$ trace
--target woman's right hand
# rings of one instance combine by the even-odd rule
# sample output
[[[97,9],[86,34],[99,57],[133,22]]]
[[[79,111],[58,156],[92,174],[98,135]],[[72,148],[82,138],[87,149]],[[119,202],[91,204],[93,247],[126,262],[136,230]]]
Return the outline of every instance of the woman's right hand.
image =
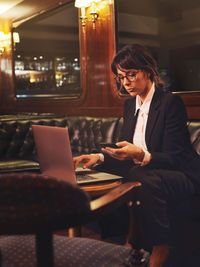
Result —
[[[87,168],[95,164],[100,160],[100,156],[97,154],[89,154],[87,155],[83,155],[76,157],[73,158],[74,165],[75,169],[76,169],[79,163],[84,163],[83,166],[83,168]]]

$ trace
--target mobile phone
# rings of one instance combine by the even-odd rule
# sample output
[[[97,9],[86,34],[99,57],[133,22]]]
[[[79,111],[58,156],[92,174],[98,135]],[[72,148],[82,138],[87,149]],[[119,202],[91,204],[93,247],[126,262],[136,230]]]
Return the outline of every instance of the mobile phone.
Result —
[[[109,147],[114,148],[120,148],[114,143],[100,143],[100,147],[103,148]]]

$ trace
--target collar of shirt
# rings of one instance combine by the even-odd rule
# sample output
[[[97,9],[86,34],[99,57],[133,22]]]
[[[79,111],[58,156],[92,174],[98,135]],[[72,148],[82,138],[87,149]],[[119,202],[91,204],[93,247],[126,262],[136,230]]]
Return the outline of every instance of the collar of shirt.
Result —
[[[139,109],[140,109],[142,113],[146,113],[148,115],[150,104],[152,100],[155,90],[155,86],[154,81],[152,85],[152,86],[146,97],[144,102],[142,104],[142,102],[139,96],[137,94],[136,99],[136,103],[135,116],[138,110]]]

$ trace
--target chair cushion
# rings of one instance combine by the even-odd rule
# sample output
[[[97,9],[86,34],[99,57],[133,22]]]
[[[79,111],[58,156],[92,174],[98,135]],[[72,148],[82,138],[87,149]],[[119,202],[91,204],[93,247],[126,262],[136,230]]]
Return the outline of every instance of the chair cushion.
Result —
[[[70,238],[63,236],[54,235],[54,247],[55,267],[104,267],[115,267],[113,266],[120,267],[125,266],[124,262],[126,261],[130,253],[131,249],[127,247],[112,244],[104,242],[86,238]],[[30,235],[25,236],[6,236],[0,237],[0,246],[2,254],[3,262],[3,267],[36,267],[35,241],[34,236]]]

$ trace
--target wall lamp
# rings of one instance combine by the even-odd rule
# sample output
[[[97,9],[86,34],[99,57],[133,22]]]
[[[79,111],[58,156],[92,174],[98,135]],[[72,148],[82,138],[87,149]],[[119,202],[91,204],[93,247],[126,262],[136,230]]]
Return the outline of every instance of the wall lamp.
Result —
[[[79,8],[81,9],[81,13],[80,17],[81,21],[83,27],[85,27],[87,21],[91,21],[93,24],[93,29],[97,28],[96,27],[95,25],[97,18],[98,20],[99,14],[96,4],[97,3],[102,1],[100,0],[75,0],[75,7]],[[89,13],[90,17],[87,17],[86,14],[86,8],[89,8],[87,7],[91,7],[91,11]]]
[[[5,49],[5,36],[4,32],[0,32],[0,55],[2,55],[4,53]]]
[[[0,33],[0,55],[2,55],[9,47],[10,49],[11,43],[11,33],[7,33],[7,34],[2,31]],[[15,44],[20,42],[19,33],[17,32],[13,32],[13,40],[14,46]]]

